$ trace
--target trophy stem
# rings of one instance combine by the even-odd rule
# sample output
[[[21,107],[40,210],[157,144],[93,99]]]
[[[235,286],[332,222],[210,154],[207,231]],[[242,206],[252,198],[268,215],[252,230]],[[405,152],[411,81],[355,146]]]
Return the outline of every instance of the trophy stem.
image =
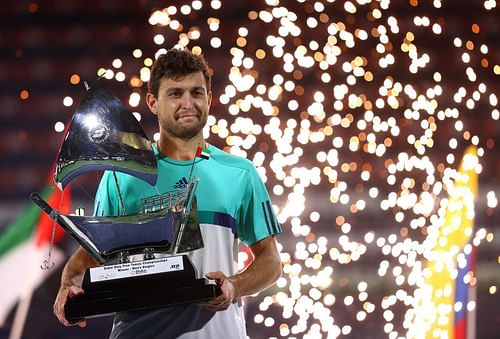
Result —
[[[198,181],[196,180],[191,180],[188,185],[188,189],[185,200],[182,216],[178,230],[175,234],[174,241],[174,245],[172,251],[173,255],[177,254],[179,249],[186,224],[188,223],[189,215],[191,211],[192,204],[194,203],[194,193],[196,189]]]

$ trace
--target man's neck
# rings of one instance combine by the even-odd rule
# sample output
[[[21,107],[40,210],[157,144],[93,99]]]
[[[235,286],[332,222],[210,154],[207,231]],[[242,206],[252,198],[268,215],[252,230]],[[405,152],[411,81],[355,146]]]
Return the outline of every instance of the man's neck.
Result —
[[[198,147],[206,148],[206,143],[202,135],[186,140],[187,139],[172,138],[162,135],[157,143],[157,148],[163,155],[167,156],[172,159],[177,160],[192,160],[196,156],[196,152]]]

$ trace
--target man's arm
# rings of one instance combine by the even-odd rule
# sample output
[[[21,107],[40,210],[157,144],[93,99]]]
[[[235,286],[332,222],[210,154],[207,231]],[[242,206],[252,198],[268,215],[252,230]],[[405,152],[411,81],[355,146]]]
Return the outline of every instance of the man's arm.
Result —
[[[244,271],[228,277],[221,272],[211,272],[207,274],[207,278],[216,280],[221,288],[221,295],[209,302],[202,304],[208,309],[214,311],[225,310],[238,298],[256,293],[267,288],[275,282],[280,277],[282,270],[281,261],[274,236],[270,236],[249,246],[254,256],[252,263]]]
[[[70,323],[65,317],[64,306],[69,298],[84,293],[83,289],[81,288],[84,274],[87,268],[96,266],[97,262],[81,247],[70,257],[64,268],[61,277],[61,284],[53,306],[54,313],[62,324],[66,326],[76,325],[74,323]],[[83,320],[77,323],[81,327],[87,326],[85,320]]]

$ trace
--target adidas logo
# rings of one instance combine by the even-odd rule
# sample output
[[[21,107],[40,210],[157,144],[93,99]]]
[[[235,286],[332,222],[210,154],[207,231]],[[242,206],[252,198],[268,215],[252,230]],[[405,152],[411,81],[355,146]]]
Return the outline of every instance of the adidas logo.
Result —
[[[178,181],[177,181],[173,187],[174,188],[176,189],[180,189],[184,188],[188,186],[188,182],[186,178],[184,177],[183,177]]]

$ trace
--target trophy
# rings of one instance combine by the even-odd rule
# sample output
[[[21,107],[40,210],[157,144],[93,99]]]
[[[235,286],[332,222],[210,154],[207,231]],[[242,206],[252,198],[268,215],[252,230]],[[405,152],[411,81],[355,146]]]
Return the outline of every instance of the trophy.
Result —
[[[197,276],[195,268],[185,252],[203,247],[196,205],[196,194],[197,179],[191,176],[184,188],[141,199],[139,212],[114,216],[97,216],[66,215],[53,208],[37,193],[31,193],[31,199],[56,222],[98,262],[99,266],[87,269],[81,286],[85,293],[69,299],[65,306],[66,319],[73,321],[123,311],[155,308],[174,304],[206,301],[215,298],[220,292],[219,287],[211,281]],[[156,182],[158,173],[155,155],[150,142],[138,121],[115,95],[97,83],[91,88],[85,83],[87,91],[82,102],[75,112],[59,152],[54,177],[55,184],[62,190],[76,177],[85,172],[104,170],[123,172],[138,178],[153,186]],[[115,182],[120,200],[123,204],[119,186],[115,175]]]

